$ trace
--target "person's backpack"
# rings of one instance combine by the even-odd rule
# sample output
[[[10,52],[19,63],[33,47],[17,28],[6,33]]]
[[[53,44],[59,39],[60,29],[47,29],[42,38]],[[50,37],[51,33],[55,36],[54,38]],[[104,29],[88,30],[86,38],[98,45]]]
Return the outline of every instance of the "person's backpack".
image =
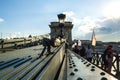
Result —
[[[51,45],[54,47],[60,46],[61,42],[58,38],[52,38],[51,41]]]

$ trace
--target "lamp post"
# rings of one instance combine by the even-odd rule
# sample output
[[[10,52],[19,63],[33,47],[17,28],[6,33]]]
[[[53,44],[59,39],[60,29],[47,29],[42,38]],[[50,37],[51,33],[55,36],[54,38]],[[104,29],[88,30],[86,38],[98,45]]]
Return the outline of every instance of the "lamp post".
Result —
[[[64,14],[58,14],[59,23],[60,31],[60,38],[63,38],[63,31],[62,29],[64,25],[65,20],[64,22],[66,15]]]
[[[1,33],[1,40],[2,38],[2,31]]]

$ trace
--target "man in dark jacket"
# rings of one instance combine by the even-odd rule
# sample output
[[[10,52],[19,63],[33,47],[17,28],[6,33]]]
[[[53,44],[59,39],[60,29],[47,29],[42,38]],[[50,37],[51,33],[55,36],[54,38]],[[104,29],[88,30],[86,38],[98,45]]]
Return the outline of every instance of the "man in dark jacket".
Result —
[[[43,56],[44,53],[47,47],[47,50],[48,54],[52,54],[51,50],[51,46],[53,42],[52,40],[47,38],[43,38],[42,43],[42,44],[44,47],[39,57]]]
[[[106,50],[105,49],[103,56],[102,54],[102,59],[104,63],[105,70],[110,73],[111,71],[112,66],[113,54],[112,45],[109,45]]]
[[[47,47],[47,50],[48,54],[47,55],[54,53],[52,52],[51,51],[51,46],[54,47],[56,47],[60,45],[61,43],[60,39],[58,38],[53,38],[51,39],[47,38],[43,38],[42,43],[42,44],[44,47],[39,57],[43,56],[44,53]]]

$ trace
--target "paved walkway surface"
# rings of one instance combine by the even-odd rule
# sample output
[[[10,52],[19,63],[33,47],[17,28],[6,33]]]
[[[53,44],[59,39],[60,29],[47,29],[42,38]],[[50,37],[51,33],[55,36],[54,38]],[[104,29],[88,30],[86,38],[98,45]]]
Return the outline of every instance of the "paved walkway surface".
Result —
[[[40,45],[38,46],[37,46],[26,48],[13,51],[2,53],[0,53],[0,61],[4,61],[17,58],[25,57],[30,56],[35,57],[39,55],[37,54],[40,54],[43,47]]]

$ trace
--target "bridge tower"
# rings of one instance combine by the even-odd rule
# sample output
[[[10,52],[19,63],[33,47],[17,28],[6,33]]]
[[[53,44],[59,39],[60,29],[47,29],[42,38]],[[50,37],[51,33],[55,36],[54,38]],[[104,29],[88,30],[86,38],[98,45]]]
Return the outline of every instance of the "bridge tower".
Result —
[[[72,41],[72,30],[73,26],[72,22],[66,21],[63,23],[62,22],[63,25],[60,24],[62,23],[58,22],[51,22],[51,24],[49,26],[51,30],[51,38],[54,38],[61,35],[62,32],[62,36],[64,39],[65,37],[67,41],[70,45]],[[65,15],[63,14],[58,14],[61,15]],[[59,19],[59,16],[58,17]]]

